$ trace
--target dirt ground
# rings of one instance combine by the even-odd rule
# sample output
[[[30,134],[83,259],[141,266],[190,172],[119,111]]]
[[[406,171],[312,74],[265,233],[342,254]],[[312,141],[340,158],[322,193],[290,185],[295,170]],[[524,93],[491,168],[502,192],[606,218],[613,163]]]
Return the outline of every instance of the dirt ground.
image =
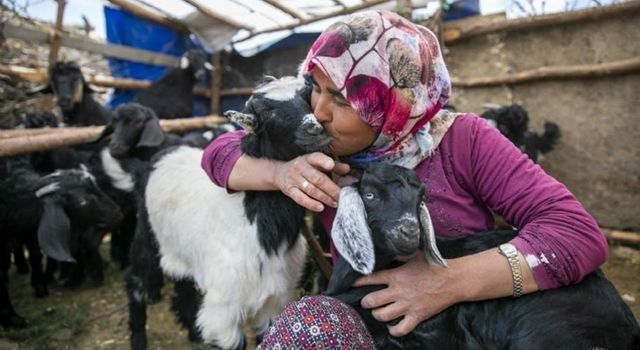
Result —
[[[30,325],[27,329],[10,331],[0,330],[0,350],[13,350],[32,349],[37,350],[60,349],[129,349],[128,340],[126,298],[123,287],[122,273],[114,264],[107,262],[107,270],[105,283],[98,287],[85,286],[76,290],[68,290],[58,286],[50,286],[50,297],[42,299],[34,299],[27,275],[17,275],[14,268],[10,275],[10,291],[16,310],[24,317],[28,319]],[[167,283],[164,289],[162,302],[148,307],[148,330],[149,350],[180,349],[200,350],[210,348],[190,343],[187,339],[187,333],[179,327],[169,309],[171,290]],[[609,260],[604,268],[607,275],[613,282],[638,319],[640,319],[640,250],[623,246],[612,246]],[[107,256],[105,247],[103,257]]]

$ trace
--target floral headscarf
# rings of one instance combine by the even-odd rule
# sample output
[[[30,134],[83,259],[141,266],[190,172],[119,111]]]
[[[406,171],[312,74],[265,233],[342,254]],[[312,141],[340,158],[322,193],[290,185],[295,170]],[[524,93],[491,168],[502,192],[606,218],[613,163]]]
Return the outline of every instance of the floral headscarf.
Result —
[[[452,121],[437,124],[447,126],[434,137],[434,131],[429,122],[433,119],[447,101],[451,91],[449,75],[443,60],[437,38],[427,28],[413,23],[392,12],[384,11],[371,11],[352,15],[328,27],[314,43],[301,67],[301,74],[309,74],[316,66],[328,76],[366,124],[371,126],[379,135],[371,147],[363,152],[343,159],[352,165],[362,166],[372,162],[384,160],[410,168],[414,167],[433,152],[442,136]]]

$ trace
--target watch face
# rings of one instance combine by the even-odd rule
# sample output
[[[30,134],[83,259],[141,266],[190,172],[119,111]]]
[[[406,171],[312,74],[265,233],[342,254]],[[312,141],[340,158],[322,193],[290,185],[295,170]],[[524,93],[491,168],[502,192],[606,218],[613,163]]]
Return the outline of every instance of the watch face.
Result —
[[[501,245],[500,246],[500,250],[504,252],[505,254],[510,255],[517,253],[515,247],[511,244],[503,244]]]

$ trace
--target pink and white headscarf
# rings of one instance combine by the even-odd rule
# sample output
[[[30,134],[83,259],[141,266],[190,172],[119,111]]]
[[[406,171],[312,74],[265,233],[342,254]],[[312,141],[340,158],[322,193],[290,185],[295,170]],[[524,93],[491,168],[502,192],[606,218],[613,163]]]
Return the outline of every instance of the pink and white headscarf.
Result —
[[[317,66],[331,80],[363,120],[377,131],[379,136],[370,148],[353,156],[347,157],[343,160],[357,167],[383,160],[410,168],[414,167],[433,152],[453,118],[444,115],[445,123],[434,123],[443,126],[443,130],[435,131],[430,122],[446,103],[450,95],[451,85],[448,72],[443,60],[438,41],[434,34],[426,28],[415,24],[392,12],[384,11],[371,11],[351,15],[327,28],[314,43],[301,67],[301,74],[308,74]]]

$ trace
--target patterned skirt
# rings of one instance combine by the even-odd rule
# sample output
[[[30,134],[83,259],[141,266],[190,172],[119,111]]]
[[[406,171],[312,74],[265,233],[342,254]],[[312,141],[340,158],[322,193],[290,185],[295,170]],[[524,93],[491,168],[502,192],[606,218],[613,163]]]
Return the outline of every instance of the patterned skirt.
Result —
[[[265,334],[262,343],[256,348],[263,350],[277,350],[335,349],[366,350],[375,349],[374,342],[363,321],[354,309],[336,299],[325,296],[318,295],[303,298],[299,301],[288,304],[281,314],[277,315],[272,321],[271,325]]]

